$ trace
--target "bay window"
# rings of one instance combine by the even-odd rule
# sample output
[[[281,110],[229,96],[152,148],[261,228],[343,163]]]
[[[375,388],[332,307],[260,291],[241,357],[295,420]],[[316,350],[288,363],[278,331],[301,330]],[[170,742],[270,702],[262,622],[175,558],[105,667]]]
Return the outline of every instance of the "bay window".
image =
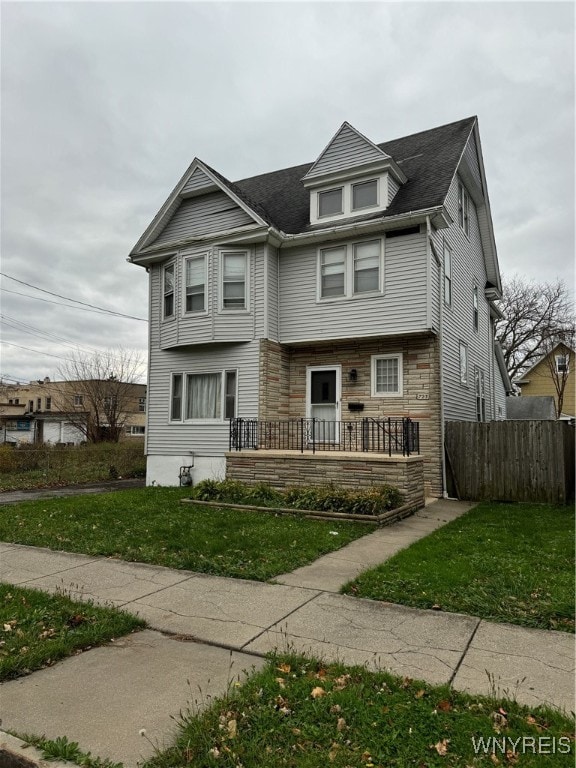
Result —
[[[174,316],[174,300],[175,278],[175,267],[173,263],[171,265],[164,267],[163,276],[163,317],[166,319]]]
[[[227,370],[210,373],[172,373],[170,420],[183,422],[191,421],[220,420],[234,418],[236,414],[237,390],[237,370]]]

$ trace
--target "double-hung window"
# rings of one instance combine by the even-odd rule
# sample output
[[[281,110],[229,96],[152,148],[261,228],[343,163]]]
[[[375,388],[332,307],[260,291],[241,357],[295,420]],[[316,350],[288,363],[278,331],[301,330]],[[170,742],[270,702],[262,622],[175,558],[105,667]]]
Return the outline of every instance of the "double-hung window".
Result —
[[[318,294],[320,299],[347,298],[367,293],[373,293],[381,290],[382,241],[378,240],[373,241],[364,241],[331,248],[321,249],[319,253],[319,289]]]
[[[481,369],[476,367],[474,372],[475,376],[476,413],[476,418],[478,422],[482,422],[486,420],[485,395],[484,373]]]
[[[479,301],[478,286],[474,284],[473,289],[473,327],[474,331],[478,331],[479,325]]]
[[[185,312],[198,312],[205,311],[206,307],[206,255],[195,256],[185,259]]]
[[[557,374],[569,374],[569,356],[565,354],[560,354],[555,356],[556,370]]]
[[[175,274],[175,265],[172,264],[165,267],[163,273],[163,317],[166,319],[174,316]]]
[[[353,245],[354,271],[354,292],[355,294],[379,290],[380,281],[379,277],[380,273],[380,241],[371,241]]]
[[[402,353],[372,356],[372,369],[371,373],[372,381],[372,397],[400,397],[403,393],[403,388]]]
[[[444,241],[443,255],[444,289],[444,301],[446,305],[451,306],[452,302],[452,252],[450,246]]]
[[[171,421],[217,420],[234,418],[236,414],[237,388],[237,370],[227,370],[210,373],[180,373],[172,375],[170,414]]]
[[[468,348],[465,342],[460,341],[459,346],[459,358],[460,380],[460,384],[467,387],[468,381]]]
[[[462,183],[458,181],[458,219],[460,228],[464,231],[466,235],[469,235],[469,213],[470,207],[469,196],[467,191]]]
[[[344,296],[346,292],[346,282],[345,278],[346,264],[346,247],[323,249],[320,254],[321,289],[320,294],[322,298]]]
[[[225,310],[247,310],[247,304],[248,253],[244,251],[222,252],[222,308]]]

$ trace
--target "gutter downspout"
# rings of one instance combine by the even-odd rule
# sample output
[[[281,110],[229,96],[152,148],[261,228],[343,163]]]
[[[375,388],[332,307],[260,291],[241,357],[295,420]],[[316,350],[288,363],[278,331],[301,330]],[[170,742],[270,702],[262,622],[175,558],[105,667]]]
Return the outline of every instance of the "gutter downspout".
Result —
[[[442,494],[443,498],[448,498],[446,472],[445,449],[445,430],[444,407],[443,342],[443,317],[444,295],[444,280],[442,279],[444,266],[443,260],[445,255],[442,253],[442,263],[440,264],[438,272],[440,285],[439,286],[439,377],[440,399],[440,449],[442,485]],[[430,216],[426,216],[427,234],[427,252],[432,238]],[[428,301],[431,305],[431,296]],[[428,262],[428,270],[430,270],[430,265]]]

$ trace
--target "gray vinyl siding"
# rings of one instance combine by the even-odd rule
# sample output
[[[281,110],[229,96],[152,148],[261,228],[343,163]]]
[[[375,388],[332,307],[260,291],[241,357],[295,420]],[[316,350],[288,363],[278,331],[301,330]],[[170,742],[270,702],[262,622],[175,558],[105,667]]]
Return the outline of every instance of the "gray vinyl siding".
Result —
[[[201,196],[184,199],[166,226],[155,240],[155,245],[201,235],[221,232],[254,224],[254,220],[241,208],[232,201],[228,195],[220,191]]]
[[[305,177],[312,178],[333,172],[354,167],[381,160],[387,156],[347,126],[345,126],[319,158],[315,167]]]
[[[268,264],[267,268],[268,276],[268,338],[274,341],[278,341],[279,337],[279,253],[277,249],[272,246],[268,246]]]
[[[199,455],[220,455],[228,449],[229,425],[227,421],[216,420],[204,423],[170,422],[170,397],[171,377],[173,373],[216,373],[225,370],[237,370],[237,415],[254,419],[258,414],[259,376],[258,377],[259,342],[240,344],[217,344],[183,348],[168,351],[159,349],[157,329],[151,334],[150,371],[148,386],[148,410],[147,455],[183,455],[191,451]]]
[[[364,337],[426,330],[427,289],[425,232],[391,239],[384,242],[384,293],[376,296],[317,301],[317,269],[318,249],[312,246],[284,251],[280,253],[280,342]],[[348,243],[361,241],[347,239]]]
[[[181,192],[183,195],[194,192],[200,191],[200,190],[214,186],[212,180],[199,168],[196,169],[190,178],[186,183]]]
[[[448,228],[435,233],[435,242],[443,259],[443,238],[452,247],[452,303],[450,307],[443,305],[443,343],[444,415],[446,420],[476,420],[476,408],[474,380],[475,365],[484,371],[486,419],[492,419],[492,369],[489,306],[484,294],[486,275],[475,205],[470,199],[470,237],[466,236],[458,223],[458,199],[457,194],[458,180],[455,176],[446,200],[446,207],[454,223]],[[460,384],[459,340],[468,346],[468,381],[466,387]],[[479,314],[479,329],[475,332],[473,325],[473,285],[478,284]],[[442,272],[442,295],[444,293]]]
[[[392,177],[390,173],[387,174],[388,192],[388,205],[390,204],[398,191],[400,187],[399,183]]]

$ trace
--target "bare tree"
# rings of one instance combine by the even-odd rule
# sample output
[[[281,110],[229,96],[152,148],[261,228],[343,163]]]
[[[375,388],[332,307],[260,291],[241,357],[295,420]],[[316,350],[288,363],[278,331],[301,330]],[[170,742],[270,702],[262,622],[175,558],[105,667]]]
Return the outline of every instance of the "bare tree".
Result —
[[[545,347],[545,359],[547,369],[554,386],[556,394],[555,401],[557,420],[561,416],[563,409],[565,393],[569,378],[571,368],[574,364],[574,351],[575,331],[563,333],[557,344],[551,339],[546,342]]]
[[[138,410],[138,398],[136,385],[141,378],[142,372],[142,363],[140,357],[132,352],[120,349],[94,353],[90,355],[81,353],[73,354],[59,369],[59,374],[63,381],[57,395],[59,410],[67,412],[67,420],[83,434],[88,442],[117,442],[124,429],[130,413]]]
[[[516,275],[510,279],[504,280],[503,293],[500,308],[504,316],[496,324],[496,337],[502,348],[507,369],[511,379],[518,378],[528,368],[542,358],[550,344],[554,345],[574,329],[575,323],[574,305],[565,283],[559,279],[549,283],[539,283]]]

